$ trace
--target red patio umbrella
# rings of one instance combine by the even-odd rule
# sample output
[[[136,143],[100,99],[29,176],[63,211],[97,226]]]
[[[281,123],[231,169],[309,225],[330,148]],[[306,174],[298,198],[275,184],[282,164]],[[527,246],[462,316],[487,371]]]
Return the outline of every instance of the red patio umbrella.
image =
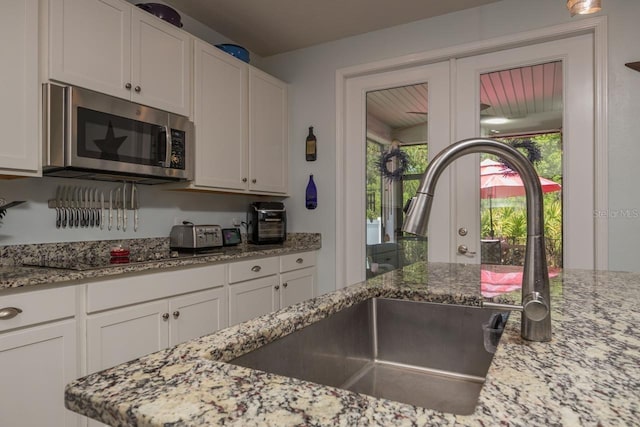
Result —
[[[481,198],[503,198],[521,196],[525,196],[525,189],[519,174],[498,162],[487,159],[481,162]],[[562,186],[554,181],[541,177],[539,177],[543,193],[555,192],[561,190]]]
[[[486,159],[481,162],[481,197],[485,199],[489,199],[490,221],[490,234],[492,239],[494,234],[492,215],[492,199],[514,197],[525,195],[525,189],[522,181],[518,173],[498,162],[490,159]],[[539,177],[543,193],[555,192],[561,190],[562,186],[554,181],[541,177]]]

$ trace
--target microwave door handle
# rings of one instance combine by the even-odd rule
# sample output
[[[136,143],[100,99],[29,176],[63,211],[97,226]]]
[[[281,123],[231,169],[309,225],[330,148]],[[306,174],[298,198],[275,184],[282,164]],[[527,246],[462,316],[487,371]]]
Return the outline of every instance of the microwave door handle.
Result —
[[[165,168],[169,168],[171,165],[171,139],[170,130],[168,124],[163,127],[165,128],[166,142],[166,151],[165,164]]]

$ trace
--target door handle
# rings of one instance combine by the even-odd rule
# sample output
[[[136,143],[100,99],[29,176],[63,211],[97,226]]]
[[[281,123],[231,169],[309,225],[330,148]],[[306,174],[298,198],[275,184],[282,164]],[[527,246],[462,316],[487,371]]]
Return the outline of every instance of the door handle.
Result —
[[[470,257],[474,257],[476,253],[475,251],[469,251],[468,247],[465,245],[459,245],[457,249],[458,254],[460,255],[464,255]]]

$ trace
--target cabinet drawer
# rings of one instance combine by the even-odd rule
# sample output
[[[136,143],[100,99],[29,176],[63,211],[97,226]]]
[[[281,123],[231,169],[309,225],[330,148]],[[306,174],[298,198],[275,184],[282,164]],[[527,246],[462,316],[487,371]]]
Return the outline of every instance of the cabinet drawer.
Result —
[[[2,331],[74,316],[75,312],[75,286],[69,286],[61,288],[33,291],[10,295],[0,297],[0,310],[7,308],[16,308],[22,311],[15,316],[10,319],[0,319],[0,331]]]
[[[280,272],[284,272],[315,266],[316,264],[316,251],[309,251],[311,252],[298,253],[286,255],[280,257]]]
[[[233,263],[229,265],[229,283],[234,283],[276,274],[278,273],[278,257],[271,258],[268,258],[244,261]]]
[[[224,265],[215,265],[202,267],[188,268],[172,271],[117,278],[90,283],[87,287],[87,312],[90,313],[103,310],[172,296],[225,285]]]

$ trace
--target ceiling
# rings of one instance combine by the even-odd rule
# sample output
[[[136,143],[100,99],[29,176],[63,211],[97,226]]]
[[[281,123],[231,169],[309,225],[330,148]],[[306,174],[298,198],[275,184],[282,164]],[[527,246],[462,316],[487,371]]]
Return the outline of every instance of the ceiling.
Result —
[[[481,6],[499,0],[298,0],[165,0],[166,3],[185,13],[260,56],[265,57],[326,42],[470,8]]]
[[[480,76],[480,103],[485,105],[480,109],[481,125],[486,135],[497,134],[534,132],[561,128],[563,106],[562,61],[548,63],[486,73]],[[367,112],[394,131],[405,129],[426,123],[428,115],[428,84],[420,84],[375,91],[367,93]],[[485,120],[502,116],[510,121],[503,124],[486,124]]]

